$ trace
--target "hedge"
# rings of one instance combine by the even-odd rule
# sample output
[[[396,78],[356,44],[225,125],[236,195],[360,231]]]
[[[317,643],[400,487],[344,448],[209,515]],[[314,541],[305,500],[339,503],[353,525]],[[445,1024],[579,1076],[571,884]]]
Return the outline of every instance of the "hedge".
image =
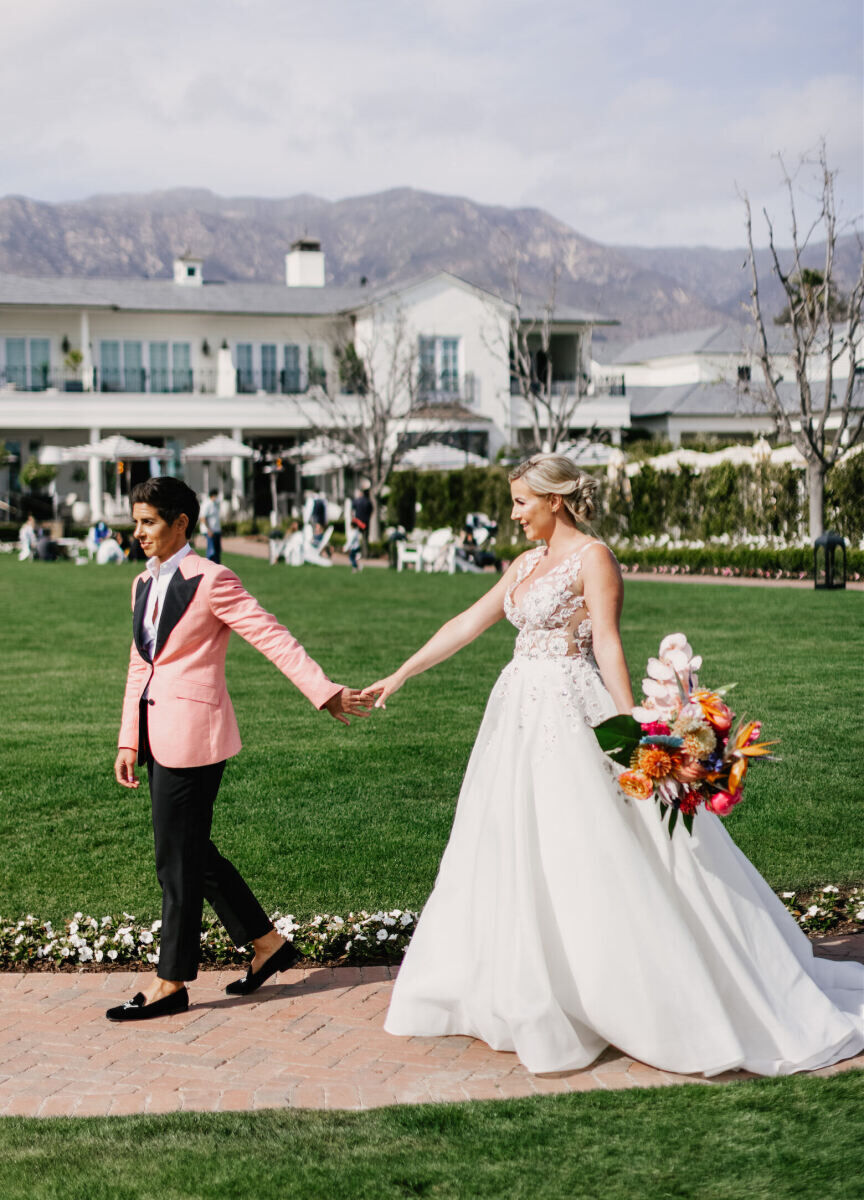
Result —
[[[639,547],[618,544],[612,546],[622,567],[632,572],[674,574],[727,575],[760,578],[813,578],[813,549],[809,546],[785,547],[756,547],[744,545],[669,546]],[[864,550],[847,550],[847,576],[850,581],[857,581],[864,577]]]
[[[726,534],[736,540],[761,536],[781,541],[798,541],[807,536],[807,501],[805,472],[786,466],[724,464],[698,474],[684,467],[679,473],[659,472],[645,464],[638,475],[610,482],[605,471],[593,472],[599,481],[597,533],[611,541],[666,532],[678,539],[704,540]],[[442,472],[398,471],[391,476],[387,521],[411,529],[461,528],[468,512],[482,511],[498,522],[500,537],[509,532],[511,504],[506,471],[499,466]],[[827,474],[825,494],[825,526],[844,535],[853,546],[864,540],[864,452],[840,464]]]

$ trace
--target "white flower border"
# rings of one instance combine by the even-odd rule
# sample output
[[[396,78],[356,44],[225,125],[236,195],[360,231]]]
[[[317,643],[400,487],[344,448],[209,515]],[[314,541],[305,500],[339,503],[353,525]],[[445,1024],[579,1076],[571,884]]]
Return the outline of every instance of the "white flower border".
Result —
[[[87,967],[146,967],[158,964],[161,921],[141,922],[125,911],[121,918],[85,916],[80,910],[61,929],[30,914],[16,921],[0,920],[0,970],[15,970],[30,967],[76,968]],[[414,931],[420,914],[412,909],[350,912],[347,916],[320,914],[298,923],[292,915],[274,911],[271,918],[277,930],[298,947],[304,960],[314,963],[338,962],[395,962],[401,959]],[[843,923],[854,923],[864,933],[864,885],[846,889],[828,885],[816,890],[783,891],[778,896],[807,934],[825,934]],[[245,947],[236,948],[215,916],[206,916],[201,930],[201,966],[242,965],[248,955]]]
[[[78,912],[60,928],[29,914],[16,922],[0,919],[0,971],[32,966],[77,967],[82,966],[146,966],[158,963],[161,920],[143,923],[125,911],[119,919],[107,915],[99,919]],[[304,959],[318,963],[339,960],[351,962],[398,961],[403,955],[420,914],[410,910],[394,909],[370,913],[364,910],[343,916],[322,914],[298,923],[292,915],[277,911],[270,916],[276,929],[299,948]],[[248,956],[245,947],[236,948],[215,916],[205,916],[201,936],[201,962],[203,966],[242,964]]]

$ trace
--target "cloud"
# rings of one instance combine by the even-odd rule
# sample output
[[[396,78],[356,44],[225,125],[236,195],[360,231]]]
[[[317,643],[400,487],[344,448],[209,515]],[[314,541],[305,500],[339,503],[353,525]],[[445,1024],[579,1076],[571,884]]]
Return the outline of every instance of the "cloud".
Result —
[[[285,195],[303,191],[336,198],[405,185],[497,203],[544,206],[588,236],[611,242],[741,244],[738,182],[760,202],[779,197],[775,152],[782,149],[792,163],[825,134],[843,202],[852,210],[862,194],[860,76],[854,44],[862,23],[857,5],[839,3],[830,22],[818,23],[805,0],[733,1],[709,8],[676,0],[659,0],[648,10],[634,0],[614,0],[601,6],[577,0],[362,0],[155,0],[117,5],[100,0],[37,0],[7,13],[0,107],[6,115],[4,173],[9,190],[52,200],[106,192],[202,185],[227,194]]]

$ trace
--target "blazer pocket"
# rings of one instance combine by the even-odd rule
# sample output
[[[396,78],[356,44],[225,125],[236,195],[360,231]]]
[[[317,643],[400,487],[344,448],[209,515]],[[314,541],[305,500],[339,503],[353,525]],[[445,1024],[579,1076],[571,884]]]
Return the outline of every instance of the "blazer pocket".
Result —
[[[178,699],[187,699],[204,703],[215,706],[219,704],[219,699],[217,689],[206,684],[193,682],[185,682],[178,685],[176,693]]]

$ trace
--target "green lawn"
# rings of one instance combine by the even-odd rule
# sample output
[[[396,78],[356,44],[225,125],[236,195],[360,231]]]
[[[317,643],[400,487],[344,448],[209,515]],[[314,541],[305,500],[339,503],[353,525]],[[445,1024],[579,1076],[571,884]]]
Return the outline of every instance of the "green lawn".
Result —
[[[448,1200],[484,1197],[493,1200],[847,1200],[861,1200],[860,1114],[864,1100],[864,1075],[856,1072],[829,1079],[762,1081],[710,1088],[700,1085],[446,1106],[403,1107],[360,1113],[297,1111],[104,1119],[0,1120],[0,1192],[6,1200],[226,1200],[256,1196],[266,1200],[383,1200],[411,1197]]]
[[[255,886],[265,905],[303,915],[396,905],[420,908],[430,890],[450,826],[461,777],[490,686],[510,653],[513,631],[503,622],[459,656],[408,685],[381,714],[346,729],[315,711],[262,657],[237,638],[229,652],[229,681],[246,747],[225,773],[213,836]],[[133,568],[18,563],[10,555],[0,560],[0,644],[5,679],[0,704],[0,829],[5,855],[0,887],[0,915],[63,919],[75,911],[158,916],[146,787],[134,795],[116,787],[111,770],[130,635],[129,594]],[[752,771],[746,801],[731,817],[727,827],[775,888],[864,881],[864,808],[859,773],[863,759],[864,595],[627,580],[623,633],[636,678],[663,634],[682,628],[705,659],[703,680],[716,685],[737,681],[733,707],[764,719],[768,735],[782,737],[782,763]],[[264,605],[279,615],[335,679],[360,685],[391,669],[445,619],[477,597],[492,582],[487,576],[418,576],[371,569],[353,577],[346,568],[295,570],[237,557],[230,562]]]
[[[834,1078],[784,1080],[350,1113],[292,1111],[86,1120],[0,1120],[0,1193],[4,1200],[161,1200],[261,1196],[265,1200],[503,1197],[560,1200],[859,1200],[860,1133],[851,1118],[864,1102],[864,1075],[856,1072]],[[502,624],[457,658],[410,684],[377,718],[345,729],[315,712],[258,654],[236,639],[229,656],[230,684],[247,748],[226,774],[216,817],[216,839],[252,880],[266,904],[296,913],[424,903],[447,836],[461,776],[489,688],[510,652],[513,633]],[[0,637],[5,680],[0,699],[0,828],[5,854],[0,886],[0,914],[64,918],[73,912],[159,914],[145,792],[131,796],[114,785],[111,770],[129,639],[128,600],[132,569],[17,564],[0,558]],[[624,643],[636,675],[664,633],[682,628],[706,659],[705,682],[738,682],[734,707],[764,718],[769,732],[784,739],[782,764],[752,772],[748,800],[728,822],[738,841],[775,887],[864,881],[864,814],[860,784],[864,596],[627,581]],[[491,581],[485,578],[289,570],[238,558],[231,563],[267,607],[279,614],[336,679],[362,684],[385,672]]]

